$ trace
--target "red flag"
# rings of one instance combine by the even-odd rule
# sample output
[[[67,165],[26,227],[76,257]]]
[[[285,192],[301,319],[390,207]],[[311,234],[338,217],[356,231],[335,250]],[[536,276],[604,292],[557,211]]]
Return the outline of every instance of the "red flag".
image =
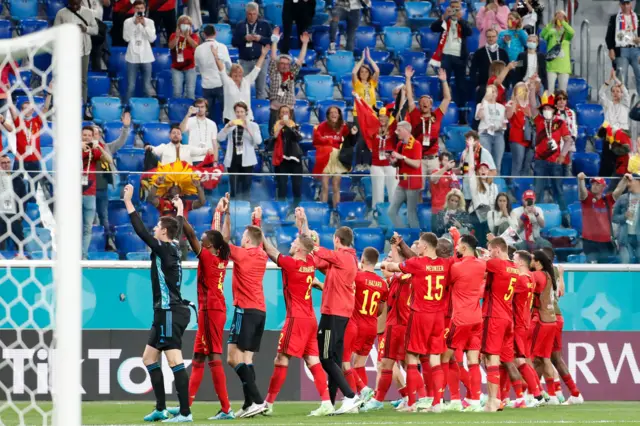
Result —
[[[356,109],[358,122],[360,126],[360,130],[367,146],[371,151],[373,142],[375,139],[379,131],[380,125],[379,121],[371,107],[363,100],[359,98],[355,98],[354,104]]]

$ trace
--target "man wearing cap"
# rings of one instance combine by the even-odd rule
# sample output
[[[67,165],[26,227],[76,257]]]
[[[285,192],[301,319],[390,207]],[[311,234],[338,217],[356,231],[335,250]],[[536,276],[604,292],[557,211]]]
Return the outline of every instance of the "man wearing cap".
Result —
[[[535,205],[536,195],[533,190],[528,190],[523,193],[522,199],[523,205],[514,209],[511,213],[512,219],[518,223],[517,233],[521,240],[514,245],[517,250],[524,250],[531,251],[545,247],[551,247],[551,243],[541,236],[541,229],[545,227],[545,222],[543,210],[539,207]]]
[[[398,168],[399,184],[394,192],[388,212],[389,217],[392,219],[395,227],[403,227],[402,221],[398,214],[400,207],[406,202],[409,226],[410,228],[420,228],[417,213],[417,204],[420,193],[423,187],[422,168],[422,147],[411,134],[412,126],[408,121],[401,121],[397,126],[396,134],[399,141],[395,150],[391,155],[391,164]]]
[[[633,69],[636,83],[636,87],[640,87],[640,29],[638,21],[638,16],[633,11],[632,1],[628,0],[620,0],[620,11],[616,14],[610,17],[605,38],[606,43],[609,50],[609,58],[615,62],[619,80],[624,79],[625,85],[628,86],[628,69],[630,64]]]
[[[579,198],[582,210],[582,228],[583,250],[587,258],[587,263],[608,263],[609,257],[616,254],[616,245],[614,237],[612,216],[615,202],[622,194],[632,178],[627,174],[620,182],[612,193],[603,194],[607,185],[604,178],[590,178],[591,190],[586,189],[586,176],[583,172],[577,175]]]
[[[621,196],[615,203],[613,214],[613,222],[618,225],[618,236],[617,240],[620,248],[620,255],[622,263],[631,263],[635,256],[635,263],[640,263],[640,174],[627,175],[623,181],[627,181],[628,193]]]

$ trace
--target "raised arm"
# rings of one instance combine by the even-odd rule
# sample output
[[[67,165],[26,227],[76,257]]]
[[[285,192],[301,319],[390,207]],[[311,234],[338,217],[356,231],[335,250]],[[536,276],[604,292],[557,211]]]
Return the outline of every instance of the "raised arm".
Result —
[[[416,253],[412,251],[408,244],[395,232],[392,238],[393,241],[392,246],[396,247],[397,251],[406,259],[417,257]]]
[[[302,44],[300,52],[298,57],[296,60],[296,64],[297,62],[298,66],[302,66],[304,63],[309,44],[310,38],[309,34],[306,32],[300,36],[301,45]]]
[[[500,74],[496,77],[495,84],[497,84],[502,85],[503,83],[510,71],[516,68],[517,62],[513,61],[508,64],[504,68]]]
[[[366,58],[369,63],[370,64],[373,71],[373,73],[372,80],[377,81],[379,80],[380,74],[380,70],[376,62],[371,58],[369,47],[365,48],[365,52]]]
[[[415,108],[415,103],[411,79],[414,75],[415,71],[412,66],[407,66],[405,69],[405,83],[406,93],[408,105],[408,113],[412,112]]]
[[[123,124],[120,134],[116,140],[110,143],[106,143],[107,148],[111,154],[115,153],[124,146],[131,130],[131,116],[129,112],[126,112],[122,115],[121,120]]]
[[[199,241],[192,227],[186,219],[183,223],[183,228],[185,236],[189,243],[191,247],[193,252],[199,255],[202,249]]]
[[[579,200],[584,201],[588,196],[588,192],[586,186],[586,175],[582,172],[577,175],[578,185]]]
[[[624,176],[619,182],[612,194],[612,196],[614,200],[618,200],[622,195],[627,188],[628,184],[632,182],[633,178],[631,174],[628,173],[624,175]]]
[[[267,238],[263,238],[263,248],[266,253],[271,260],[272,262],[277,263],[278,257],[279,257],[281,253],[277,250],[277,248],[270,244]]]
[[[229,242],[231,238],[231,220],[230,216],[231,216],[229,209],[229,193],[226,193],[224,199],[223,204],[225,207],[224,213],[226,213],[224,219],[222,230],[221,232],[225,241]]]
[[[356,62],[353,69],[352,70],[352,84],[354,87],[358,79],[358,73],[359,69],[363,66],[365,59],[365,55],[363,51],[363,54],[361,58],[358,62]]]
[[[260,69],[263,67],[266,57],[269,52],[270,48],[270,45],[264,45],[262,48],[261,55],[256,63],[255,67]]]
[[[451,91],[447,81],[446,71],[442,68],[439,68],[438,73],[438,77],[441,82],[443,94],[443,99],[439,106],[439,108],[443,114],[446,114],[450,103],[452,99],[451,95]]]
[[[153,250],[157,250],[159,246],[159,242],[150,234],[136,210],[132,202],[132,198],[134,189],[132,185],[129,184],[125,186],[123,194],[123,200],[128,213],[129,214],[131,223],[136,234]]]

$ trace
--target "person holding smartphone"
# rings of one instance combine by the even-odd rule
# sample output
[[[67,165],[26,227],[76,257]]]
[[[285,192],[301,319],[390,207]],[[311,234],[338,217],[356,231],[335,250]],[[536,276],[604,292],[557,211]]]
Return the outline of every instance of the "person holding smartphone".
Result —
[[[152,64],[155,60],[154,54],[152,48],[151,43],[155,42],[157,36],[154,21],[145,17],[145,10],[146,8],[144,0],[135,0],[133,3],[135,14],[124,22],[123,38],[128,44],[127,51],[125,57],[127,68],[127,88],[125,92],[120,94],[123,98],[123,103],[126,104],[135,92],[135,89],[138,73],[142,72],[145,97],[151,97],[153,92],[152,81]]]
[[[207,117],[209,106],[205,99],[199,97],[189,109],[180,125],[180,130],[184,133],[189,133],[188,146],[201,149],[212,149],[216,162],[218,159],[218,144],[217,139],[218,129],[216,123]],[[195,165],[203,161],[207,153],[203,154],[192,154],[192,159]]]

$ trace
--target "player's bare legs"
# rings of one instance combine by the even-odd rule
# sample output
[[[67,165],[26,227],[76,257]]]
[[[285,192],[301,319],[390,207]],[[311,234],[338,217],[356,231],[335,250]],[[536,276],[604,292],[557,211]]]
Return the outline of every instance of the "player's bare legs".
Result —
[[[361,397],[365,402],[369,400],[373,395],[374,391],[368,386],[368,380],[365,365],[366,367],[366,361],[368,357],[354,353],[352,366],[353,370],[356,374],[356,378],[357,386],[361,395]]]
[[[508,378],[513,386],[516,397],[516,401],[515,408],[524,408],[525,404],[523,394],[523,378],[516,366],[514,360],[509,362],[502,362],[502,365],[508,374]]]
[[[493,412],[498,410],[500,406],[500,400],[498,395],[500,383],[500,374],[499,370],[500,362],[500,355],[486,354],[485,359],[487,378],[487,383],[488,399],[485,407],[485,411]]]

